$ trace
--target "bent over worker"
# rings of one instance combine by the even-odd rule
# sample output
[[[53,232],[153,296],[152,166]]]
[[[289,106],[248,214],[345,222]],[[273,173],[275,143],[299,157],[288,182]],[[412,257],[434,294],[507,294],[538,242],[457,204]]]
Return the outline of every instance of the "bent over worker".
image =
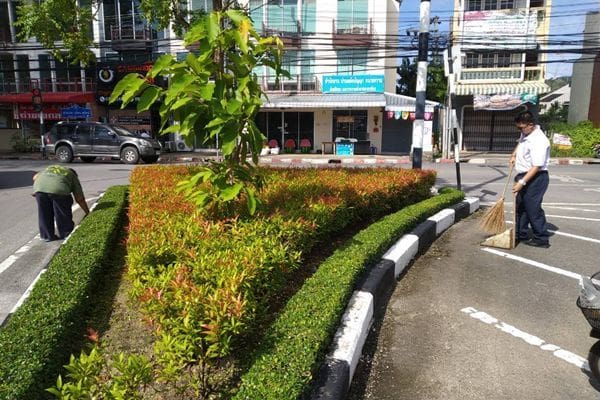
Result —
[[[41,239],[48,242],[54,240],[66,238],[74,229],[74,225],[72,213],[73,196],[86,215],[90,212],[89,211],[77,173],[73,169],[58,165],[51,165],[44,170],[36,174],[33,178],[34,182],[33,186],[38,207],[38,216],[39,228]],[[54,221],[56,221],[56,225],[58,230],[58,237],[55,232]]]

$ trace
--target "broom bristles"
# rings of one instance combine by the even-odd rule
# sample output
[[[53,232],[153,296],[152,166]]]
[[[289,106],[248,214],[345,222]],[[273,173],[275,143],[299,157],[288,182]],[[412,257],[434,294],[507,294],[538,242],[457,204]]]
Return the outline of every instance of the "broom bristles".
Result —
[[[506,224],[504,214],[504,197],[501,197],[492,207],[487,210],[482,218],[480,225],[482,229],[486,232],[490,234],[497,234],[502,232],[506,230]]]

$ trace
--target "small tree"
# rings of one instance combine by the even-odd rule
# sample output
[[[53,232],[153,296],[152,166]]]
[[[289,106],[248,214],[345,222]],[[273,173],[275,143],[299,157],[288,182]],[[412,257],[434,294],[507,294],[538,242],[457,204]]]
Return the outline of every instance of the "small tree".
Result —
[[[180,183],[180,189],[200,207],[206,206],[221,215],[231,210],[232,200],[245,196],[250,214],[255,212],[257,204],[256,191],[263,182],[256,166],[264,138],[253,119],[262,104],[261,98],[263,94],[256,75],[253,71],[256,67],[267,66],[273,69],[278,77],[282,74],[288,75],[281,67],[283,45],[280,39],[273,37],[261,38],[256,32],[249,17],[240,9],[223,9],[209,14],[199,19],[185,34],[185,45],[197,48],[199,54],[189,53],[185,60],[180,62],[170,55],[161,56],[146,75],[129,74],[117,84],[110,98],[111,103],[121,98],[123,108],[138,96],[137,112],[146,111],[155,103],[160,103],[161,133],[178,133],[186,138],[196,134],[205,142],[218,141],[224,162],[214,162],[190,179]],[[168,79],[171,85],[165,89],[153,83],[158,76]],[[247,154],[251,155],[252,163],[247,161]]]
[[[426,99],[444,103],[447,90],[447,79],[444,74],[443,64],[437,61],[434,61],[428,64],[427,75]],[[400,67],[396,68],[399,76],[396,87],[396,93],[414,97],[416,94],[417,66],[416,58],[411,61],[407,58],[403,58]]]

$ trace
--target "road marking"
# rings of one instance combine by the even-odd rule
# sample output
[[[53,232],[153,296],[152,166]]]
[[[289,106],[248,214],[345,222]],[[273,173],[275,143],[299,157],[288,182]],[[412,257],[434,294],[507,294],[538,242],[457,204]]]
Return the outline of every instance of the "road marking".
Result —
[[[548,231],[556,235],[569,237],[572,238],[580,240],[587,241],[600,244],[600,240],[598,239],[593,238],[574,234],[569,233],[555,230],[551,230],[549,229]],[[513,224],[513,222],[509,220],[504,221],[508,224]]]
[[[587,192],[591,191],[600,192],[600,188],[584,188],[583,190]]]
[[[596,218],[592,218],[578,217],[568,216],[556,215],[546,214],[546,217],[560,218],[565,219],[582,220],[587,221],[600,222],[600,219]]]
[[[600,210],[588,209],[582,209],[574,207],[553,206],[551,206],[553,205],[544,205],[544,208],[550,208],[564,210],[572,211],[589,212],[600,212]]]
[[[563,349],[556,345],[545,342],[544,340],[536,336],[523,331],[513,326],[501,321],[486,313],[478,310],[472,307],[466,307],[460,311],[486,324],[491,325],[500,330],[522,340],[531,345],[537,347],[542,350],[550,352],[556,357],[590,373],[590,369],[588,361],[584,358],[574,353]]]
[[[571,278],[578,280],[581,280],[582,275],[569,271],[542,263],[522,257],[518,256],[494,249],[487,247],[483,247],[482,250],[496,255],[520,262],[529,265],[551,272]]]
[[[549,177],[552,179],[557,179],[561,181],[562,182],[583,183],[585,181],[580,179],[568,176],[556,175],[553,174]]]

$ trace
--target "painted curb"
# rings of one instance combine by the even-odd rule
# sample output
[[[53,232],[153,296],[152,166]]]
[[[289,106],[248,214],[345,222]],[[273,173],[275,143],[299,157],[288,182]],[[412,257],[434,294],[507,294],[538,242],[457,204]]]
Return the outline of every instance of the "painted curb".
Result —
[[[428,248],[438,236],[455,223],[476,211],[480,206],[478,198],[469,197],[461,202],[440,211],[403,236],[383,255],[381,260],[370,271],[354,292],[342,317],[340,325],[336,331],[330,351],[319,370],[311,399],[316,400],[342,400],[346,398],[368,334],[376,313],[386,302],[396,284],[397,279],[414,257]]]

